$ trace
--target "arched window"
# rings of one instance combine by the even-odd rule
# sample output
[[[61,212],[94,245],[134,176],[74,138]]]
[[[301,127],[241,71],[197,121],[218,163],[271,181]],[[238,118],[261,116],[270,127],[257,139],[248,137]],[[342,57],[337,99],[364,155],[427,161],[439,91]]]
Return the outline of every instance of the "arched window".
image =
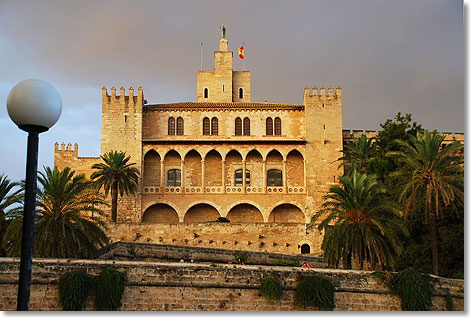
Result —
[[[168,120],[168,135],[175,135],[175,119],[172,117],[171,116]]]
[[[274,131],[275,135],[281,135],[281,120],[278,116],[276,119],[275,117],[274,124]]]
[[[250,135],[250,119],[247,117],[245,117],[243,121],[243,135]]]
[[[266,120],[266,135],[273,135],[273,122],[272,118],[268,117]]]
[[[267,171],[267,186],[281,186],[283,185],[282,178],[282,170],[272,169]]]
[[[239,99],[243,99],[244,97],[244,93],[243,88],[239,88]]]
[[[303,244],[301,247],[301,254],[310,254],[310,246],[307,244]]]
[[[203,135],[210,135],[210,119],[206,117],[203,120]]]
[[[243,184],[243,170],[241,169],[239,169],[235,171],[235,186],[242,186]],[[246,177],[245,175],[246,181],[246,186],[250,186],[250,171],[248,170],[246,170]]]
[[[181,186],[181,171],[178,169],[172,169],[168,171],[167,184],[167,186]]]
[[[184,135],[184,122],[182,117],[178,117],[177,120],[177,135]]]
[[[241,118],[236,118],[235,121],[235,135],[242,135],[242,122]]]
[[[208,98],[208,88],[204,88],[204,98]]]
[[[211,120],[211,134],[214,135],[218,135],[218,119],[215,117],[214,116]]]

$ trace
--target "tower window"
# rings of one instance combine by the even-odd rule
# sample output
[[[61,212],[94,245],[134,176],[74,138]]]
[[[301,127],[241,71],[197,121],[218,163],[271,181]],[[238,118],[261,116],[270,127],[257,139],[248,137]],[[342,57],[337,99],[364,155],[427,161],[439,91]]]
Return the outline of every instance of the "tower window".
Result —
[[[177,120],[177,135],[184,135],[184,122],[182,117],[178,117]]]
[[[239,88],[239,99],[243,99],[244,97],[244,95],[243,88]]]
[[[282,170],[272,169],[267,171],[267,186],[282,186]]]
[[[208,98],[208,88],[204,88],[204,98]]]
[[[243,135],[250,135],[250,119],[247,117],[245,117],[243,121]]]
[[[242,135],[242,122],[241,118],[236,118],[235,121],[235,135]]]
[[[310,254],[310,246],[307,244],[303,244],[301,247],[301,254]]]
[[[178,169],[172,169],[168,171],[167,186],[181,186],[181,171]]]
[[[214,135],[218,135],[218,119],[215,117],[213,117],[211,121],[211,134]]]
[[[242,186],[243,184],[243,170],[241,169],[239,169],[235,171],[235,186]],[[248,170],[246,170],[245,177],[246,186],[250,186],[250,171]]]
[[[175,119],[172,117],[171,116],[168,120],[168,135],[175,135]]]
[[[268,117],[266,120],[266,135],[273,135],[273,122],[272,118]]]
[[[210,135],[210,119],[206,117],[203,120],[203,135]]]
[[[274,129],[275,135],[281,135],[281,120],[278,116],[276,119],[275,117],[274,124]]]

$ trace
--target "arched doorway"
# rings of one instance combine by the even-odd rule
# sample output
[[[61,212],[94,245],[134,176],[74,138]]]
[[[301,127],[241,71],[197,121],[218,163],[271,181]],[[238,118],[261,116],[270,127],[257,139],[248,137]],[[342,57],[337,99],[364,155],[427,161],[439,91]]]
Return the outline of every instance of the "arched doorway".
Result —
[[[310,254],[310,246],[307,244],[302,244],[301,247],[301,254]]]

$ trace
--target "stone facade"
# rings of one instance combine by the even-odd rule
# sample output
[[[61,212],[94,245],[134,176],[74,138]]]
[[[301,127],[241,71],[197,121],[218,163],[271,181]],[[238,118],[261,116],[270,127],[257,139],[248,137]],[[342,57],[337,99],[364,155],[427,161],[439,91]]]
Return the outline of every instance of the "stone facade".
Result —
[[[226,216],[232,224],[211,224],[206,227],[213,235],[202,240],[202,246],[209,246],[207,241],[225,242],[234,247],[276,252],[300,253],[299,245],[307,245],[311,254],[320,254],[321,231],[313,230],[307,235],[305,225],[309,224],[312,216],[320,209],[322,198],[343,172],[337,159],[342,156],[343,143],[360,131],[342,131],[342,88],[304,87],[304,104],[284,104],[251,102],[250,71],[233,71],[232,60],[234,52],[228,51],[228,39],[222,38],[219,43],[220,47],[214,54],[215,66],[213,71],[198,71],[197,76],[197,101],[166,104],[147,104],[141,86],[135,95],[132,87],[126,92],[122,86],[118,94],[113,86],[110,95],[106,87],[102,87],[101,155],[111,150],[125,151],[141,174],[137,195],[120,197],[118,201],[117,224],[110,225],[109,234],[113,241],[130,241],[140,231],[150,241],[158,241],[160,237],[170,238],[173,244],[185,245],[184,240],[192,241],[192,231],[199,225]],[[60,168],[69,167],[88,176],[92,173],[91,167],[99,158],[78,157],[78,144],[72,150],[71,145],[55,144],[55,166]],[[255,249],[260,232],[278,236],[276,241]],[[449,134],[449,139],[463,139],[463,134]],[[233,243],[244,240],[238,247]]]
[[[333,282],[336,311],[400,311],[400,297],[391,294],[387,286],[371,272],[316,268],[310,269],[291,267],[251,265],[189,263],[140,262],[126,261],[98,260],[34,259],[32,265],[32,274],[30,310],[61,310],[58,299],[58,279],[64,274],[72,270],[83,270],[95,277],[103,266],[111,266],[126,273],[127,279],[122,300],[121,310],[126,311],[164,310],[199,311],[295,311],[304,309],[294,305],[295,289],[302,277],[309,274],[320,274]],[[4,311],[15,310],[18,284],[19,260],[10,258],[0,258],[0,310]],[[433,300],[432,310],[445,310],[445,297],[448,292],[452,296],[455,310],[464,311],[464,281],[431,277]],[[275,276],[280,282],[284,292],[281,300],[267,300],[259,294],[260,280],[268,276]],[[95,310],[93,297],[89,295],[85,310]]]

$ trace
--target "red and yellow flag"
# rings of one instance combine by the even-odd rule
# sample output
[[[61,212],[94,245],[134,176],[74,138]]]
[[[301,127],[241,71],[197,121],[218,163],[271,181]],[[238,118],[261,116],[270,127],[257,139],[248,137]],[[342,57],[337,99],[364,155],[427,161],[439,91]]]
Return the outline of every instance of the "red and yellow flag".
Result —
[[[241,46],[238,51],[239,51],[239,57],[242,59],[244,59],[244,46]]]

